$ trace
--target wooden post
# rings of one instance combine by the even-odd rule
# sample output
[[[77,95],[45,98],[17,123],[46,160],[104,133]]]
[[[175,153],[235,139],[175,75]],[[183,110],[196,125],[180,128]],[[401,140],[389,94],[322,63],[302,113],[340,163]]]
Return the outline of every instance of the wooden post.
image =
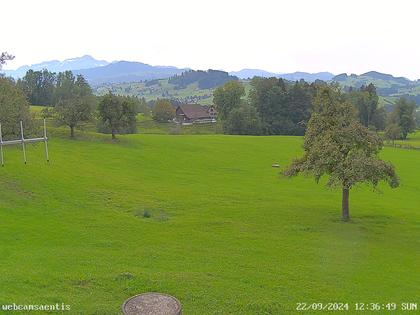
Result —
[[[3,147],[2,131],[1,124],[0,122],[0,148],[1,164],[2,168],[4,165]]]
[[[23,128],[23,123],[24,122],[20,121],[21,131],[21,137],[23,152],[24,159],[24,163],[27,164],[26,152],[25,143]]]
[[[46,161],[49,162],[48,144],[48,141],[46,127],[46,120],[45,117],[43,122],[44,126],[44,141],[45,147]]]

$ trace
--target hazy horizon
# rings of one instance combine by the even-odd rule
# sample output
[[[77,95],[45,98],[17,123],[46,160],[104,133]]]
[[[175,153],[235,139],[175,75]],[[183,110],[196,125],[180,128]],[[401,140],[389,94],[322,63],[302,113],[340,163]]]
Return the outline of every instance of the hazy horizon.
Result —
[[[300,71],[313,73],[327,71],[333,73],[361,74],[371,70],[414,79],[420,79],[420,43],[417,39],[417,14],[420,4],[413,0],[393,1],[338,1],[326,0],[315,2],[307,0],[299,1],[229,1],[182,1],[172,2],[163,0],[141,3],[137,1],[121,0],[116,6],[98,1],[59,1],[43,0],[35,2],[19,0],[3,4],[1,16],[4,25],[9,27],[8,32],[3,30],[0,51],[7,51],[17,57],[8,63],[3,69],[15,69],[23,65],[29,65],[51,60],[61,60],[88,55],[100,60],[114,61],[118,60],[137,61],[153,65],[174,66],[181,68],[204,69],[219,69],[227,71],[237,71],[243,69],[259,69],[271,72],[286,73]]]

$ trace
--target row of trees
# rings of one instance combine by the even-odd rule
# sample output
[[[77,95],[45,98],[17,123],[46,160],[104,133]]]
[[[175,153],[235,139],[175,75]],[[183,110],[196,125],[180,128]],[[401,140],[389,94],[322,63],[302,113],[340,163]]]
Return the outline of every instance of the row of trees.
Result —
[[[136,124],[137,106],[140,101],[136,98],[127,96],[118,96],[111,93],[99,98],[93,95],[91,87],[81,75],[75,77],[70,70],[59,74],[58,73],[55,87],[54,96],[54,105],[52,108],[52,116],[56,118],[60,122],[66,125],[70,128],[70,136],[74,138],[74,130],[82,123],[93,121],[97,118],[98,131],[111,134],[114,140],[118,133],[136,133]]]
[[[47,71],[37,72],[29,71],[24,79],[15,82],[11,79],[5,78],[0,78],[0,111],[3,133],[5,137],[19,133],[17,122],[23,121],[27,130],[31,130],[31,126],[34,126],[34,120],[30,112],[29,106],[35,99],[48,101],[49,106],[44,109],[44,115],[55,119],[60,123],[69,127],[71,137],[75,137],[75,128],[86,122],[97,122],[98,131],[111,134],[114,140],[118,133],[136,133],[136,115],[143,106],[144,100],[126,96],[117,96],[110,93],[102,97],[96,97],[86,80],[80,75],[76,76],[70,71],[54,74]],[[42,80],[33,79],[40,84],[30,85],[32,78],[37,78]],[[33,89],[34,85],[38,87]]]
[[[55,90],[56,86],[62,78],[63,74],[58,74],[58,75],[47,70],[37,71],[32,70],[28,70],[25,76],[17,81],[17,86],[24,92],[27,97],[29,102],[33,105],[51,106],[54,105],[56,97],[55,94]]]
[[[178,75],[172,77],[167,81],[171,84],[174,84],[176,89],[181,89],[187,87],[189,84],[196,83],[200,89],[210,89],[222,85],[228,81],[235,80],[239,79],[235,76],[231,76],[226,72],[217,70],[213,70],[209,69],[208,71],[204,71],[200,70],[197,71],[193,70],[186,71]]]
[[[314,100],[318,90],[327,86],[325,82],[319,81],[309,84],[302,80],[294,83],[287,82],[281,79],[273,78],[255,78],[251,81],[251,89],[247,98],[244,87],[241,82],[235,81],[228,82],[214,91],[213,100],[219,112],[219,117],[223,123],[224,132],[230,134],[271,135],[281,134],[286,135],[304,135],[310,116],[314,109]],[[379,98],[374,85],[370,84],[359,89],[351,89],[341,95],[347,103],[355,109],[355,115],[363,126],[372,130],[385,131],[386,136],[390,139],[405,139],[409,133],[416,129],[416,104],[403,98],[397,101],[392,113],[387,113],[384,107],[379,106]],[[332,84],[333,89],[339,89],[338,85]]]
[[[311,113],[312,103],[317,87],[320,83],[309,84],[302,80],[292,84],[288,83],[282,79],[272,78],[265,78],[255,77],[251,82],[251,89],[247,98],[245,98],[245,89],[241,82],[231,81],[218,88],[214,92],[213,101],[217,108],[219,117],[222,120],[225,133],[236,134],[269,135],[283,134],[286,135],[303,135]]]

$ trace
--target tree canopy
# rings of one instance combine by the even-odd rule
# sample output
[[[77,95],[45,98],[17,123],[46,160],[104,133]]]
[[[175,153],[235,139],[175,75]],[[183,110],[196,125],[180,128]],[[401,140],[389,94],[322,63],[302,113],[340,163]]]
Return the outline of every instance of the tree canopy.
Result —
[[[153,114],[153,119],[159,122],[167,122],[171,120],[175,117],[175,111],[174,107],[169,100],[165,99],[158,99],[155,103],[153,107],[152,116]]]
[[[2,133],[4,138],[7,138],[12,135],[16,136],[20,134],[20,127],[19,122],[22,121],[25,126],[25,130],[30,130],[33,126],[33,120],[30,111],[29,105],[23,92],[15,86],[13,82],[8,79],[0,77],[0,122],[2,126]]]
[[[17,86],[23,90],[27,97],[29,102],[33,105],[37,105],[48,106],[53,105],[54,101],[54,94],[56,86],[56,77],[55,73],[49,72],[48,70],[38,71],[28,70],[25,76],[17,81]]]
[[[224,131],[229,134],[246,135],[260,135],[262,132],[262,126],[260,118],[256,109],[252,106],[248,104],[242,104],[242,105],[233,109],[224,123]]]
[[[234,108],[238,108],[242,103],[242,98],[245,94],[245,90],[241,82],[235,81],[230,81],[221,86],[216,89],[213,94],[213,102],[217,109],[218,113],[218,117],[223,120],[227,119],[230,113]]]
[[[204,71],[200,70],[197,71],[193,70],[186,71],[178,75],[169,78],[168,82],[175,85],[179,89],[184,88],[190,84],[196,83],[200,89],[208,89],[216,87],[224,84],[229,81],[238,80],[237,76],[231,76],[226,72],[217,70],[213,70],[209,69],[208,71]]]
[[[250,104],[256,108],[260,115],[263,126],[264,134],[271,135],[277,134],[294,135],[304,135],[306,124],[310,116],[313,96],[316,89],[316,84],[310,85],[302,80],[291,84],[286,82],[282,79],[272,78],[254,78],[251,83],[252,88],[249,95]]]
[[[74,137],[74,129],[82,122],[86,122],[90,120],[96,103],[96,100],[89,85],[83,77],[79,75],[76,78],[71,71],[66,71],[58,74],[54,97],[55,101],[55,111],[60,122],[70,127],[70,133],[71,137]]]
[[[406,139],[408,134],[414,131],[416,127],[416,105],[414,101],[411,101],[405,98],[400,98],[395,105],[393,111],[390,116],[390,124],[393,124],[399,127],[401,132],[401,139]]]
[[[108,132],[112,134],[112,139],[116,139],[116,134],[121,133],[135,133],[136,129],[136,105],[130,97],[120,96],[115,95],[110,92],[107,95],[103,96],[99,104],[98,109],[99,115],[102,125],[101,131]]]

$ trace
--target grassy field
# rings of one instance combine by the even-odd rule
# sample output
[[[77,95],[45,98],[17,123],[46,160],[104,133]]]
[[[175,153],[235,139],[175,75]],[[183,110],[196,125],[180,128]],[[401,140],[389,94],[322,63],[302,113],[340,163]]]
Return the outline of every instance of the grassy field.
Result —
[[[351,194],[352,223],[345,224],[340,221],[340,195],[307,178],[286,179],[279,176],[279,170],[271,167],[274,162],[283,166],[301,152],[301,137],[246,137],[215,135],[139,135],[121,136],[116,144],[109,140],[109,136],[92,134],[75,141],[59,137],[57,131],[50,142],[50,165],[43,161],[43,145],[28,146],[28,165],[23,165],[20,149],[8,147],[5,151],[6,166],[0,170],[0,258],[1,262],[0,303],[34,304],[63,303],[72,305],[68,314],[120,314],[120,304],[130,296],[147,291],[165,292],[177,296],[184,308],[184,314],[281,314],[294,313],[297,302],[418,302],[420,275],[420,179],[418,175],[420,151],[385,148],[382,157],[395,163],[403,184],[395,191],[381,185],[381,193],[375,193],[366,188],[356,188]]]
[[[221,123],[184,125],[183,126],[172,123],[163,123],[154,121],[151,116],[146,116],[142,114],[137,114],[137,133],[144,134],[160,134],[183,135],[192,135],[215,134],[223,134],[223,129]],[[89,132],[96,132],[97,127],[95,122],[79,123],[76,133],[80,133],[80,131]],[[40,106],[31,106],[31,112],[40,124],[43,116],[41,111],[47,107]],[[59,135],[66,135],[66,128],[68,134],[69,130],[66,126],[60,126],[63,127],[59,129],[55,128],[55,133],[60,129]],[[47,124],[53,127],[57,127],[58,123],[51,119],[49,119]],[[85,138],[89,133],[84,135]]]
[[[179,125],[171,122],[167,123],[162,123],[154,121],[151,116],[145,116],[141,114],[138,114],[137,119],[137,132],[143,134],[161,134],[184,135],[189,135],[193,134],[197,135],[210,134],[223,134],[223,129],[221,123],[202,124],[184,125]]]
[[[413,148],[420,149],[420,130],[417,131],[408,135],[408,138],[405,140],[401,140],[395,141],[395,144],[407,147],[411,147]]]

